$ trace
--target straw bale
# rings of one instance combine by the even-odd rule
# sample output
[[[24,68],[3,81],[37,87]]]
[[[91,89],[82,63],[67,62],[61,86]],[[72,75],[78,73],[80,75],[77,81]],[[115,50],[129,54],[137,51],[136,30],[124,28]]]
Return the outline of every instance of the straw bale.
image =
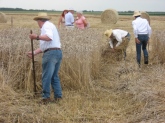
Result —
[[[116,24],[118,20],[118,12],[116,10],[112,9],[108,9],[104,11],[103,11],[101,15],[101,22],[105,24]]]
[[[165,30],[154,30],[152,33],[152,38],[153,42],[151,44],[152,48],[150,58],[151,56],[152,62],[153,64],[157,64],[159,63],[164,64],[165,62],[165,54],[164,56],[165,48],[165,40],[164,36]]]
[[[0,23],[7,23],[7,19],[5,14],[1,12],[0,13]]]
[[[150,25],[150,17],[148,13],[144,11],[141,12],[141,17],[147,19],[147,20]]]

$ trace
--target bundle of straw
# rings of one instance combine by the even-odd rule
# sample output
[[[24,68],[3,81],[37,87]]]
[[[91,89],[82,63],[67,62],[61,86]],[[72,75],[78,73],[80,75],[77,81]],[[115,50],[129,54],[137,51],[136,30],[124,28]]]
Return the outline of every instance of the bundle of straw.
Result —
[[[0,23],[7,23],[7,19],[5,14],[1,12],[0,13]]]
[[[116,10],[112,9],[108,9],[104,11],[103,11],[101,15],[101,22],[105,24],[116,24],[118,20],[118,12]]]
[[[150,17],[148,13],[144,11],[141,12],[141,17],[145,19],[147,19],[148,23],[150,24]]]
[[[151,54],[150,56],[152,60],[152,63],[159,63],[164,64],[165,62],[165,53],[164,55],[165,49],[165,40],[164,36],[165,30],[156,30],[152,32],[152,39],[153,41],[151,46],[152,46]]]
[[[115,52],[111,50],[113,49],[110,48],[109,42],[102,51],[102,58],[103,56],[104,60],[108,60],[109,62],[109,58],[110,56],[112,60],[113,59],[112,61],[114,61],[115,58],[117,61],[123,60],[121,59],[124,58],[124,50],[125,52],[128,46],[129,42],[130,39],[127,37],[125,37],[121,39],[123,40],[122,43],[117,47],[115,47]],[[116,37],[111,38],[111,39],[113,43],[113,46],[117,46],[115,45],[119,42],[114,38]]]

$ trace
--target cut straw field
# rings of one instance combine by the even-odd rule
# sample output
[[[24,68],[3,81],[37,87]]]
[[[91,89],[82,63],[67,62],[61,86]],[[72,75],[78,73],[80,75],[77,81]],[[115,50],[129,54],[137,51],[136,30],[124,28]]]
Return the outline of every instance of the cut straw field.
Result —
[[[142,64],[142,68],[138,68],[136,61],[135,45],[131,22],[132,22],[133,18],[132,16],[119,16],[119,19],[116,24],[102,24],[100,16],[87,15],[86,17],[89,22],[91,27],[85,30],[76,30],[68,31],[62,28],[58,29],[62,43],[63,59],[59,75],[60,76],[63,92],[63,99],[57,103],[52,103],[45,105],[41,105],[38,103],[41,99],[41,95],[33,96],[33,76],[31,59],[26,56],[26,52],[31,50],[31,43],[28,36],[31,29],[35,32],[39,34],[40,30],[36,22],[33,20],[34,14],[16,15],[7,13],[6,17],[8,21],[6,23],[0,23],[0,123],[81,123],[160,123],[165,122],[165,72],[165,47],[165,17],[161,16],[150,16],[150,22],[153,32],[148,49],[149,51],[149,64],[147,65]],[[131,35],[131,39],[128,45],[126,60],[118,59],[118,53],[107,52],[109,49],[108,42],[104,36],[104,31],[111,28],[115,29],[116,28],[127,30]],[[41,92],[41,60],[42,54],[35,57],[36,82],[37,86],[37,92]],[[52,17],[51,21],[57,26],[59,15],[51,15]],[[39,47],[39,43],[36,39],[34,42],[34,48]],[[13,24],[11,24],[11,17],[12,19]]]

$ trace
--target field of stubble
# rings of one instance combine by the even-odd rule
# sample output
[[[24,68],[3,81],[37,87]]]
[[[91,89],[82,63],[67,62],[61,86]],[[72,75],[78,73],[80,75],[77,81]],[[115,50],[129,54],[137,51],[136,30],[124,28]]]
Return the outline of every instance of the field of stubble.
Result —
[[[33,97],[33,88],[32,67],[31,60],[27,58],[25,53],[31,49],[30,39],[28,37],[31,29],[35,32],[39,34],[40,31],[37,24],[33,19],[34,15],[19,15],[7,14],[8,21],[7,24],[0,24],[0,122],[5,123],[164,123],[165,121],[165,76],[165,68],[164,64],[159,62],[155,57],[156,50],[152,47],[155,41],[161,35],[161,39],[165,41],[163,34],[159,35],[158,33],[165,30],[165,17],[161,16],[151,16],[151,25],[153,32],[148,49],[149,51],[149,65],[143,65],[139,69],[136,63],[135,45],[131,22],[134,19],[130,16],[119,16],[119,20],[117,24],[105,25],[101,24],[100,16],[89,15],[85,17],[90,23],[91,27],[83,31],[79,30],[68,31],[62,28],[58,29],[61,39],[63,54],[63,59],[60,71],[60,75],[63,92],[63,99],[58,103],[52,103],[45,105],[41,105],[37,102],[41,99],[40,95]],[[127,49],[127,55],[126,60],[116,60],[116,54],[110,52],[105,55],[104,52],[108,47],[108,43],[103,35],[105,29],[116,28],[127,30],[131,35],[131,40]],[[41,55],[35,57],[35,62],[37,86],[37,91],[41,92]],[[59,15],[52,15],[51,23],[52,21],[57,26]],[[34,40],[34,48],[38,47],[39,43]],[[13,16],[13,23],[12,27],[10,20]]]

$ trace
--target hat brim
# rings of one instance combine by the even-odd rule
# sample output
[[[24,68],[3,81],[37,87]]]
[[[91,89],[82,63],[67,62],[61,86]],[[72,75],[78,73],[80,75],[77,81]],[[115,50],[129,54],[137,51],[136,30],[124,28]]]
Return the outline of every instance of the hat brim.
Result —
[[[35,16],[33,20],[36,20],[34,21],[42,19],[50,20],[52,18],[48,16],[36,16],[36,18]]]
[[[139,12],[138,14],[134,14],[133,17],[140,16],[141,14]]]
[[[106,36],[107,38],[111,38],[110,37],[112,33],[112,29],[108,30],[107,29]]]
[[[110,38],[110,37],[112,33],[113,32],[109,33],[107,37]]]

